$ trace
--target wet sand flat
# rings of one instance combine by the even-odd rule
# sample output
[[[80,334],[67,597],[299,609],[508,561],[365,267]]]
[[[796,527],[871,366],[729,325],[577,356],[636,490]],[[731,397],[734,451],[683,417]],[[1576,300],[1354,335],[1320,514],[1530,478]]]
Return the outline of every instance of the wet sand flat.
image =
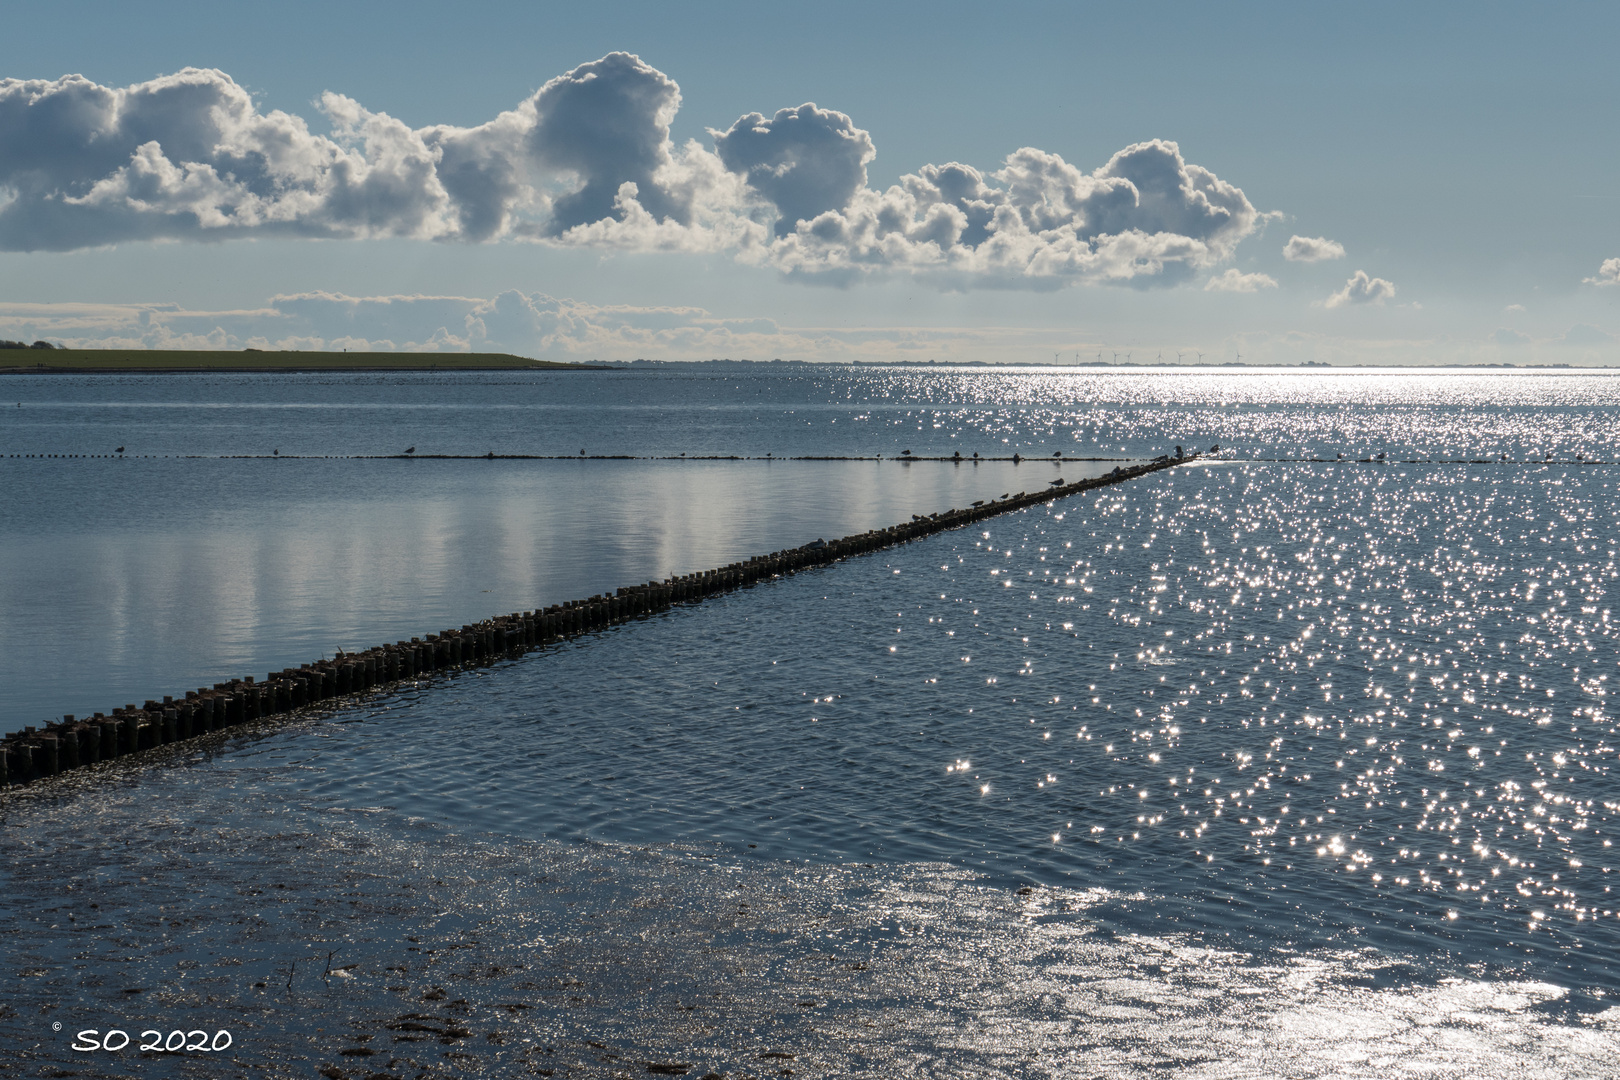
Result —
[[[469,838],[433,824],[392,822],[385,810],[235,797],[216,773],[109,768],[7,797],[0,847],[6,871],[1,1076],[615,1077],[620,1076],[1357,1076],[1605,1076],[1620,1042],[1606,1014],[1574,1026],[1550,1018],[1560,991],[1532,983],[1410,985],[1373,953],[1262,959],[1167,939],[1110,934],[1087,917],[1102,891],[994,888],[946,865],[832,866],[766,860],[720,846],[654,847]],[[137,1053],[143,1031],[231,1032],[223,1052]],[[119,1052],[73,1050],[87,1028],[100,1040],[117,1027],[133,1044]],[[269,736],[316,738],[315,729]]]

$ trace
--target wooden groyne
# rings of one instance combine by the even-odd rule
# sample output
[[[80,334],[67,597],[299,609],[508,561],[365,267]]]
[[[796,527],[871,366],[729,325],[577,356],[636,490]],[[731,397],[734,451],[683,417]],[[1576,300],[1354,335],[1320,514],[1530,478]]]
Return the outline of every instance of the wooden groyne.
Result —
[[[0,739],[0,786],[23,784],[257,721],[332,704],[399,683],[502,658],[730,590],[900,544],[995,516],[1131,479],[1198,459],[1195,455],[1159,459],[1091,479],[914,518],[908,522],[831,541],[822,540],[709,570],[621,588],[613,593],[495,617],[482,622],[269,673],[263,680],[245,677],[79,719],[70,714],[41,728],[31,726]]]

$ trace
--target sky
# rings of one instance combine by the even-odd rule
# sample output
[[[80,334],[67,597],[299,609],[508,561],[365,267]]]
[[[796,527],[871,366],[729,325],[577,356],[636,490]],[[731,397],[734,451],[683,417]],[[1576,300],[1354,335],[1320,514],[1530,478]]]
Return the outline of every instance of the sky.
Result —
[[[0,338],[111,348],[491,349],[556,360],[745,359],[1255,363],[1620,363],[1620,147],[1614,136],[1620,6],[1609,4],[984,4],[326,3],[0,3]]]

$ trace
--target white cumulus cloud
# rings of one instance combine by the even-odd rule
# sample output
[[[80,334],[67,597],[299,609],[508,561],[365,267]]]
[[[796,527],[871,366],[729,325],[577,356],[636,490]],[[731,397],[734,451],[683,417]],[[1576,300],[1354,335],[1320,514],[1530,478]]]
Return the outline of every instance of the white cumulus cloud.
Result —
[[[901,268],[947,283],[1179,282],[1228,258],[1241,240],[1253,232],[1261,216],[1241,190],[1183,159],[1176,143],[1155,139],[1120,150],[1107,164],[1089,174],[1049,152],[1027,147],[1010,155],[999,170],[986,174],[961,163],[927,167],[883,191],[859,189],[847,207],[804,219],[755,257],[796,275],[837,277]]]
[[[336,95],[325,95],[322,105],[332,123],[333,137],[312,134],[304,120],[280,111],[260,113],[246,92],[221,71],[190,69],[123,89],[105,88],[76,75],[54,80],[0,80],[0,189],[7,197],[0,212],[0,248],[15,250],[64,250],[140,239],[224,237],[252,233],[326,237],[396,236],[435,237],[449,232],[447,196],[436,175],[436,154],[407,126]]]
[[[727,169],[745,176],[748,187],[771,204],[778,215],[775,232],[782,236],[792,231],[796,222],[813,219],[823,212],[844,210],[867,182],[866,165],[877,155],[870,136],[843,113],[818,108],[813,102],[795,108],[778,110],[770,120],[756,112],[740,117],[727,131],[711,131],[718,156]]]
[[[1394,297],[1397,288],[1389,281],[1381,278],[1371,277],[1364,271],[1358,270],[1346,283],[1343,288],[1326,299],[1325,306],[1331,308],[1349,305],[1380,304]]]
[[[1612,258],[1604,261],[1595,277],[1583,279],[1584,283],[1600,286],[1615,286],[1620,285],[1620,258]]]
[[[1204,291],[1247,293],[1254,293],[1263,288],[1278,288],[1276,280],[1263,273],[1244,273],[1234,268],[1229,268],[1221,274],[1213,276],[1204,284]]]
[[[1342,244],[1323,237],[1310,238],[1296,234],[1292,236],[1283,249],[1283,257],[1289,261],[1310,263],[1344,258],[1345,250]]]
[[[1039,148],[1019,148],[990,172],[960,163],[922,166],[882,191],[868,186],[867,166],[877,153],[870,135],[845,114],[813,104],[742,115],[725,129],[709,129],[712,145],[672,143],[669,129],[682,101],[676,81],[632,54],[611,53],[548,81],[535,94],[481,125],[415,127],[335,93],[320,98],[329,134],[284,111],[263,112],[226,72],[193,68],[120,89],[82,78],[0,81],[0,250],[68,250],[135,240],[191,240],[263,235],[333,238],[402,237],[461,242],[520,241],[639,250],[729,251],[742,261],[804,279],[839,282],[871,274],[917,274],[948,288],[987,284],[1050,288],[1072,283],[1174,284],[1227,261],[1264,217],[1237,186],[1184,159],[1176,142],[1136,142],[1089,172]]]

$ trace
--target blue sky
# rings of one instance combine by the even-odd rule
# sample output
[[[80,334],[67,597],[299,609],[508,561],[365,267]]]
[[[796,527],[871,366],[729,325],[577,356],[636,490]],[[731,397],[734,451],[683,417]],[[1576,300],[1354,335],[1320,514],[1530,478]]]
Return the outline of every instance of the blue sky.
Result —
[[[80,344],[499,348],[560,358],[1049,359],[1095,354],[1330,362],[1620,363],[1620,148],[1613,136],[1615,5],[1064,5],[460,4],[114,4],[7,5],[0,99],[0,337],[48,336]],[[971,166],[971,191],[941,165]]]

